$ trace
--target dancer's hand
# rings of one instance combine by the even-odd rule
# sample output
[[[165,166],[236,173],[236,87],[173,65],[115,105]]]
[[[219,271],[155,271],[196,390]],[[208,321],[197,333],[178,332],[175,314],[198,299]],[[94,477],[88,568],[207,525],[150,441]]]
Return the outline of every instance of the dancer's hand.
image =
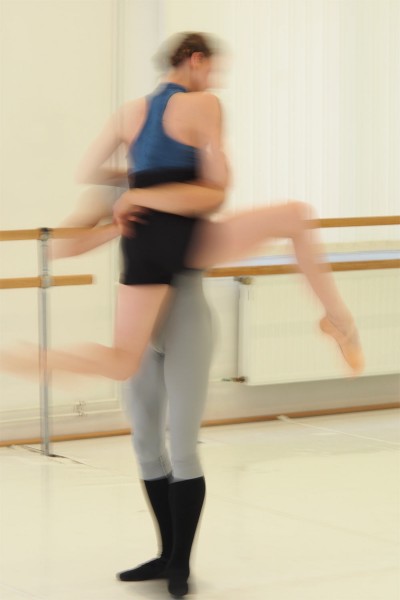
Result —
[[[122,195],[114,205],[113,213],[114,221],[118,226],[121,234],[126,237],[134,237],[135,233],[134,226],[134,222],[146,224],[145,215],[148,211],[146,208],[133,204],[134,191],[130,190],[122,194]]]

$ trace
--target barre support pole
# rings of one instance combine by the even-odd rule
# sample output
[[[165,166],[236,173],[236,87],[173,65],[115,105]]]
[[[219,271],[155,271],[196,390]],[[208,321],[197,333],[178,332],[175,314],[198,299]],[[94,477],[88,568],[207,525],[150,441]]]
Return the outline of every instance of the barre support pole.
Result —
[[[41,452],[47,456],[51,456],[50,447],[49,405],[49,375],[47,361],[49,327],[48,304],[48,289],[51,284],[51,279],[49,271],[49,239],[51,234],[51,230],[47,228],[40,229],[39,246],[39,271],[41,279],[41,285],[38,289],[39,296],[38,300],[39,316],[39,360],[40,382],[40,417],[41,439]]]

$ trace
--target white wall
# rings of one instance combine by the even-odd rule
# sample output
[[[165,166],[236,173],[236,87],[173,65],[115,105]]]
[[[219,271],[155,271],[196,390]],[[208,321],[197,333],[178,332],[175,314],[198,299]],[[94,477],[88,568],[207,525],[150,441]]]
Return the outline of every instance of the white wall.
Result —
[[[18,229],[45,226],[55,227],[76,206],[81,190],[74,182],[74,172],[81,155],[115,108],[125,100],[148,92],[155,85],[157,74],[149,64],[161,40],[162,16],[162,0],[0,0],[2,70],[1,77],[1,182],[0,229]],[[92,273],[95,277],[95,286],[54,288],[49,292],[51,345],[57,346],[87,340],[111,344],[115,283],[118,278],[117,248],[115,244],[81,257],[56,262],[51,266],[53,274]],[[0,419],[1,437],[6,438],[38,434],[39,392],[37,385],[0,372]],[[38,342],[38,291],[28,290],[2,290],[0,297],[0,347],[13,345],[20,340]],[[83,401],[100,410],[120,411],[118,386],[109,381],[96,380],[87,382],[82,380],[72,388],[53,387],[51,397],[52,413],[63,415],[63,428],[71,419],[77,429],[85,423],[75,423]],[[10,242],[0,244],[0,277],[37,276],[37,242]]]
[[[253,206],[281,198],[301,198],[312,203],[322,217],[337,217],[398,214],[400,192],[399,174],[400,154],[400,54],[399,50],[400,4],[395,0],[166,0],[166,33],[183,30],[212,31],[227,41],[232,51],[232,63],[228,80],[229,87],[221,93],[227,118],[227,129],[234,176],[231,205],[236,208]],[[396,229],[335,230],[326,234],[325,240],[351,241],[388,238],[395,239]]]
[[[57,225],[74,207],[80,190],[74,182],[74,172],[78,161],[89,143],[114,108],[115,100],[115,73],[116,3],[112,0],[1,0],[1,9],[2,98],[1,113],[1,202],[0,213],[1,229],[18,229]],[[110,340],[112,313],[112,284],[115,270],[112,246],[79,259],[61,261],[54,266],[54,273],[94,273],[97,280],[96,286],[62,288],[52,289],[50,301],[52,316],[51,337],[55,344],[86,338],[106,342]],[[8,345],[20,339],[37,341],[37,290],[3,290],[0,297],[1,344]],[[37,248],[34,242],[4,242],[0,246],[0,277],[37,276]],[[37,386],[1,374],[1,410],[18,410],[22,417],[26,408],[37,406],[38,396]],[[86,391],[90,396],[107,398],[115,395],[114,383],[97,381]],[[72,402],[77,390],[67,390],[53,393],[54,404]]]
[[[119,101],[122,102],[149,93],[157,82],[158,74],[152,62],[152,58],[164,37],[164,0],[119,0],[119,51],[118,74]]]

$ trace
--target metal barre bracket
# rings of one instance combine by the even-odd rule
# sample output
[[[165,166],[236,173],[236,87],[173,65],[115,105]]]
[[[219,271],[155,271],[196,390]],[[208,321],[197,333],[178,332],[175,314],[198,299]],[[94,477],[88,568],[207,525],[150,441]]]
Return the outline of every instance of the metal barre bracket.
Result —
[[[53,230],[49,228],[45,227],[41,227],[43,228],[40,228],[39,240],[45,242],[46,242],[51,238],[52,232]]]
[[[40,288],[45,289],[52,287],[53,283],[53,278],[48,274],[47,274],[40,277],[40,281],[41,283]]]
[[[238,282],[243,285],[251,285],[253,281],[253,277],[249,276],[237,276],[239,277],[234,277],[234,280]]]

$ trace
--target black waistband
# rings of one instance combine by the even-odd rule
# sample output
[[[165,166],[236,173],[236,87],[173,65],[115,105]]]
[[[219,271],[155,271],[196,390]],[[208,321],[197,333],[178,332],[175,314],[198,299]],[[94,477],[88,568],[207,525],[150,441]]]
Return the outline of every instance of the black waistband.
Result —
[[[128,179],[130,188],[143,188],[168,183],[176,182],[180,183],[192,181],[197,178],[196,169],[194,168],[166,168],[154,170],[142,171],[137,173],[129,174]]]

